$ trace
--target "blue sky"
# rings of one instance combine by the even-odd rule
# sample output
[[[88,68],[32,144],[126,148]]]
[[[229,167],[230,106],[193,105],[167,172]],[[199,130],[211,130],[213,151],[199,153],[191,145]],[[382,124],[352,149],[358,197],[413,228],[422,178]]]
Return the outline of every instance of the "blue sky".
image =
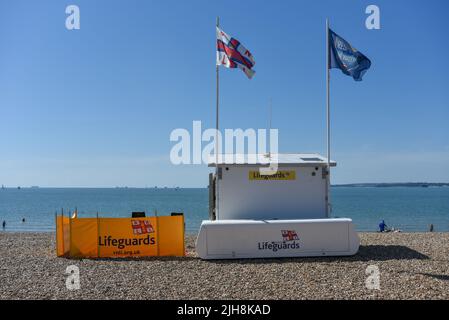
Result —
[[[168,139],[174,128],[191,129],[193,120],[201,120],[204,127],[214,127],[215,111],[215,19],[219,14],[223,30],[241,41],[254,54],[256,75],[251,81],[239,70],[221,69],[221,128],[267,128],[268,100],[273,99],[273,127],[279,129],[279,148],[281,152],[325,152],[325,18],[329,17],[332,29],[371,59],[373,65],[360,83],[336,70],[331,70],[332,158],[339,163],[332,176],[333,183],[413,181],[449,182],[449,68],[446,62],[449,49],[447,38],[449,5],[447,1],[282,1],[83,1],[24,1],[0,0],[0,183],[9,186],[164,186],[206,187],[208,167],[201,165],[173,166],[168,159],[173,144]],[[65,27],[65,7],[71,4],[79,5],[81,13],[81,30],[68,31]],[[381,30],[365,29],[365,8],[370,4],[379,5],[381,15]]]

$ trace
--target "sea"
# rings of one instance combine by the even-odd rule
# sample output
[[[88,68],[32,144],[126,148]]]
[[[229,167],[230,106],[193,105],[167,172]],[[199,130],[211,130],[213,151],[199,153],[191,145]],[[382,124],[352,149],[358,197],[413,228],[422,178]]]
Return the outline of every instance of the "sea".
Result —
[[[147,216],[160,215],[168,215],[174,212],[181,212],[185,215],[186,232],[193,234],[197,232],[202,220],[208,220],[208,189],[203,188],[50,188],[0,188],[0,223],[6,221],[6,226],[3,230],[0,224],[0,232],[47,232],[55,230],[55,214],[62,212],[67,215],[77,209],[79,217],[95,217],[97,213],[101,217],[130,217],[132,211],[145,211]],[[388,226],[407,232],[420,232],[429,230],[429,225],[433,223],[434,231],[449,231],[449,186],[441,187],[331,187],[332,217],[351,217],[358,231],[377,231],[379,222],[383,219]]]

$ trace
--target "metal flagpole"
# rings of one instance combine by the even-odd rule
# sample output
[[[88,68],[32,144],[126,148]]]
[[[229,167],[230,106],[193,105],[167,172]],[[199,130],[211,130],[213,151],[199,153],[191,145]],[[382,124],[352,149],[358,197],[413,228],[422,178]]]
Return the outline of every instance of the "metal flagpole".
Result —
[[[268,134],[271,135],[272,123],[272,99],[270,96],[269,105],[269,123]],[[268,156],[271,162],[271,139],[268,139],[269,148],[268,149]]]
[[[326,208],[326,212],[328,219],[330,216],[330,158],[330,101],[330,58],[329,35],[329,22],[326,18],[326,107],[327,129],[327,175],[326,173],[327,181],[326,200],[327,204]]]
[[[219,185],[218,180],[219,179],[218,174],[219,170],[218,169],[218,163],[219,155],[218,157],[219,147],[219,140],[218,142],[219,136],[218,132],[219,128],[219,66],[217,62],[216,64],[216,145],[215,149],[216,157],[216,167],[215,178],[216,176],[215,185],[215,219],[218,220],[218,194],[219,196],[218,189]],[[217,15],[216,23],[216,27],[219,28],[219,18]]]

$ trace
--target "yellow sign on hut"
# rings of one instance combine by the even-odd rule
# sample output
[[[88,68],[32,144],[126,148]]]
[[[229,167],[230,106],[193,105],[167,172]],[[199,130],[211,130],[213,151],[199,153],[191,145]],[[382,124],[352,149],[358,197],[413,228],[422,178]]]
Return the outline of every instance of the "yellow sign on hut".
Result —
[[[292,170],[285,170],[283,171],[279,170],[275,172],[272,174],[268,173],[264,174],[257,170],[256,171],[252,170],[250,170],[248,174],[249,176],[249,180],[296,180],[296,171]]]

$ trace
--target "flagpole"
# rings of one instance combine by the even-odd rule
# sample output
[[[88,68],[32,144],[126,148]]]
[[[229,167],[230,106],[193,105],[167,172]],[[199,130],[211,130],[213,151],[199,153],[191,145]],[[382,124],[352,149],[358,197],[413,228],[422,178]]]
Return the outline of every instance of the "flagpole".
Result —
[[[326,205],[326,214],[329,219],[330,216],[330,158],[330,101],[330,54],[329,49],[330,51],[329,44],[329,21],[330,20],[326,19],[326,107],[327,129],[327,173],[326,178],[327,176]]]
[[[215,184],[215,219],[218,220],[218,184],[218,178],[219,180],[218,174],[219,170],[218,169],[218,161],[219,155],[218,157],[219,147],[219,140],[218,142],[219,136],[218,132],[219,128],[219,66],[216,62],[216,145],[215,149],[216,157],[216,170],[215,175],[216,179]],[[219,28],[219,18],[217,15],[216,22],[216,27]]]

